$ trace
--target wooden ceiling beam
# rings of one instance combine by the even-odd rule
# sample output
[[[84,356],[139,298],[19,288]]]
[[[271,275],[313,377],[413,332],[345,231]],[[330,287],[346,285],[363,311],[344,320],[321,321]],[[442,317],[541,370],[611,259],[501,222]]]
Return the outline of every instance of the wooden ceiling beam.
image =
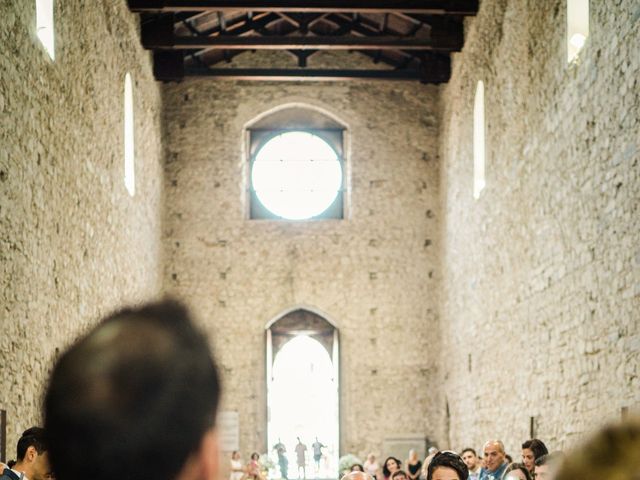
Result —
[[[149,28],[141,35],[143,46],[148,49],[158,50],[163,49],[173,50],[188,49],[262,50],[408,50],[431,51],[453,51],[461,49],[459,43],[445,38],[436,40],[412,38],[377,36],[372,37],[358,36],[272,36],[265,37],[253,36],[240,37],[230,36],[200,37],[177,37],[167,31],[168,24],[159,24],[163,31],[151,32]]]
[[[334,12],[355,13],[388,13],[437,14],[474,15],[478,12],[479,0],[333,0],[308,0],[304,1],[282,0],[128,0],[130,10],[137,12],[173,12],[196,11],[233,11],[244,10],[286,12],[310,12],[329,13]]]
[[[422,72],[415,70],[397,70],[321,69],[297,69],[243,68],[211,68],[207,69],[191,68],[184,71],[184,76],[205,76],[211,78],[223,80],[285,81],[334,81],[357,80],[399,80],[414,81],[422,79]]]

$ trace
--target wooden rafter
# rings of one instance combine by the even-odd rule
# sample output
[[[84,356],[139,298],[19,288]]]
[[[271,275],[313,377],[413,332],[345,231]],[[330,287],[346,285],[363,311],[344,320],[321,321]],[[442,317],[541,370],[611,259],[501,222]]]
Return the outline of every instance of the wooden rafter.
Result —
[[[165,81],[179,80],[187,76],[206,76],[218,79],[267,80],[352,80],[361,79],[416,80],[427,83],[442,83],[449,79],[451,67],[450,52],[460,50],[464,44],[462,16],[476,14],[479,1],[475,0],[292,0],[128,0],[131,10],[141,13],[141,38],[144,46],[154,51],[154,73],[157,79]],[[275,50],[285,51],[294,57],[296,68],[216,68],[220,62],[230,63],[234,57],[248,51]],[[345,66],[339,69],[307,68],[307,60],[318,51],[353,51],[389,68],[370,69],[349,69],[349,57],[345,57]]]
[[[219,11],[236,11],[241,10],[287,12],[336,12],[389,13],[400,12],[422,14],[442,14],[475,15],[478,9],[478,0],[380,0],[376,1],[358,0],[309,0],[303,1],[281,0],[128,0],[129,8],[135,12]]]

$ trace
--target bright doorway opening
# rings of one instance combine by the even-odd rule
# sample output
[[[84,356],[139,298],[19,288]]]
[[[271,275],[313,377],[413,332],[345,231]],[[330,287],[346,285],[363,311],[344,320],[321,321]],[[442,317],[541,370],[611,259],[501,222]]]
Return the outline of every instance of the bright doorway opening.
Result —
[[[335,479],[338,474],[339,442],[339,391],[337,343],[337,330],[331,326],[331,331],[319,332],[315,330],[290,330],[285,334],[277,328],[268,330],[267,340],[268,366],[268,445],[276,468],[271,473],[274,478],[303,479]]]

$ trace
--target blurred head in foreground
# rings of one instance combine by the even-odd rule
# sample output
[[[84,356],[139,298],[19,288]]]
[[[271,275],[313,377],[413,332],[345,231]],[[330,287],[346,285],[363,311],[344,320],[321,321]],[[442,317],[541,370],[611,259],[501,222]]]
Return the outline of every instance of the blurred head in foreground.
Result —
[[[214,424],[220,393],[220,385],[217,370],[205,337],[195,328],[185,307],[175,302],[166,301],[132,309],[125,309],[106,318],[68,349],[55,365],[45,399],[45,425],[50,443],[50,459],[57,477],[66,480],[110,480],[117,478],[168,480],[210,479],[217,477],[218,461],[218,448]]]
[[[606,427],[595,435],[579,448],[568,455],[562,463],[555,477],[556,480],[640,480],[640,418],[635,418],[616,425]]]

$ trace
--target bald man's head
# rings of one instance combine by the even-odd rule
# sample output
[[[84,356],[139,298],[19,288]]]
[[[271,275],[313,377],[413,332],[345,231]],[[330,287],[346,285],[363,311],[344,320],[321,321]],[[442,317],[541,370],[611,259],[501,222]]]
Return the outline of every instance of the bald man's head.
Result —
[[[353,471],[344,475],[341,479],[342,480],[373,480],[372,476],[364,472],[357,471]]]
[[[499,440],[490,440],[485,443],[483,451],[484,451],[484,456],[485,466],[487,470],[491,472],[497,470],[505,461],[505,451],[503,442]]]

